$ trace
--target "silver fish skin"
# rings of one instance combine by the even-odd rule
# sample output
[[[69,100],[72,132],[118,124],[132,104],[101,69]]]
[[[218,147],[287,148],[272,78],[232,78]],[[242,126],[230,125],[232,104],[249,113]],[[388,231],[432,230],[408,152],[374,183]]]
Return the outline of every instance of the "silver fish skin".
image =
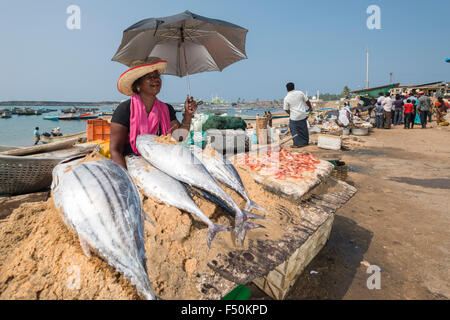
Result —
[[[153,135],[139,135],[136,140],[136,146],[140,154],[151,164],[167,174],[180,181],[207,191],[228,204],[235,212],[235,228],[236,242],[240,237],[243,244],[245,235],[249,228],[244,221],[248,218],[245,214],[226,192],[220,186],[215,179],[204,166],[187,147],[180,144],[165,144],[156,142],[157,136]]]
[[[52,196],[56,207],[61,210],[64,222],[78,234],[81,246],[85,254],[90,257],[89,247],[96,250],[107,262],[127,278],[144,298],[154,300],[156,297],[150,285],[147,273],[144,240],[144,227],[142,206],[138,190],[126,171],[110,160],[99,161],[76,164],[68,168],[67,164],[56,166],[53,172],[54,176],[54,183],[52,187]]]
[[[265,209],[250,199],[248,194],[236,168],[223,157],[223,155],[212,149],[207,149],[203,150],[199,147],[194,145],[190,147],[195,155],[213,176],[213,177],[238,193],[247,201],[245,210],[249,211],[253,208],[257,209],[266,213],[268,213]],[[246,212],[248,218],[264,218],[257,215],[252,215]]]
[[[209,248],[217,233],[221,231],[227,231],[231,230],[227,227],[215,224],[206,216],[193,200],[183,184],[150,164],[143,157],[137,156],[127,156],[126,161],[128,172],[136,184],[143,192],[147,197],[156,198],[160,201],[166,204],[177,208],[192,214],[196,216],[208,226],[207,244]]]

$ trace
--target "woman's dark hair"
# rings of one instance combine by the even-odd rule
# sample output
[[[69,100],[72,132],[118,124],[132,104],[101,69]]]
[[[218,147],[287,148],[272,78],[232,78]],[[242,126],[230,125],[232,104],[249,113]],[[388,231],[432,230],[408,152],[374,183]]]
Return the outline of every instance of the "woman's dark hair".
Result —
[[[290,82],[286,84],[287,91],[291,91],[295,89],[295,87],[294,83]]]
[[[407,103],[411,103],[411,100],[409,99],[408,98]]]
[[[144,77],[140,77],[140,78],[134,81],[131,88],[134,94],[139,94],[139,91],[137,90],[138,84],[139,86],[140,80]]]
[[[39,130],[39,127],[36,127],[35,130]]]

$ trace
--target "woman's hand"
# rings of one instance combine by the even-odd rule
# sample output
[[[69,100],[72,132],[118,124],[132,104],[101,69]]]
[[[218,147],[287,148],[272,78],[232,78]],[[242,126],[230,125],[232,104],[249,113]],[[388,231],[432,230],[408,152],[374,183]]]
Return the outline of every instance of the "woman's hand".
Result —
[[[188,95],[186,100],[184,104],[185,110],[185,117],[192,118],[193,115],[196,111],[198,107],[196,103],[193,98]]]

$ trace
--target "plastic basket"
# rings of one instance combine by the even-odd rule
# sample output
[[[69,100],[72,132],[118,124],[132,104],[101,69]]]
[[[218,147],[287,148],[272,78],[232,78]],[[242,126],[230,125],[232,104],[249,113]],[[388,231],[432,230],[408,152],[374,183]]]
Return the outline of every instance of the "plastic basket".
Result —
[[[101,119],[97,119],[93,120],[87,120],[87,140],[88,142],[96,140],[105,140],[110,139],[110,124],[108,121]]]

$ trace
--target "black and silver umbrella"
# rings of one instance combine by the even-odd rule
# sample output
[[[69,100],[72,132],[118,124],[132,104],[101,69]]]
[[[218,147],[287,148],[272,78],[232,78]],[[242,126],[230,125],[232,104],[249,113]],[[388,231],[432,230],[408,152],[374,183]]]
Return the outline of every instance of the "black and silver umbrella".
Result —
[[[186,11],[179,14],[166,17],[145,19],[131,26],[124,31],[121,44],[112,60],[129,66],[136,60],[144,61],[150,57],[158,57],[168,61],[165,74],[174,75],[181,77],[208,71],[221,71],[226,67],[233,63],[247,58],[245,51],[245,41],[248,30],[228,22],[209,18]]]

